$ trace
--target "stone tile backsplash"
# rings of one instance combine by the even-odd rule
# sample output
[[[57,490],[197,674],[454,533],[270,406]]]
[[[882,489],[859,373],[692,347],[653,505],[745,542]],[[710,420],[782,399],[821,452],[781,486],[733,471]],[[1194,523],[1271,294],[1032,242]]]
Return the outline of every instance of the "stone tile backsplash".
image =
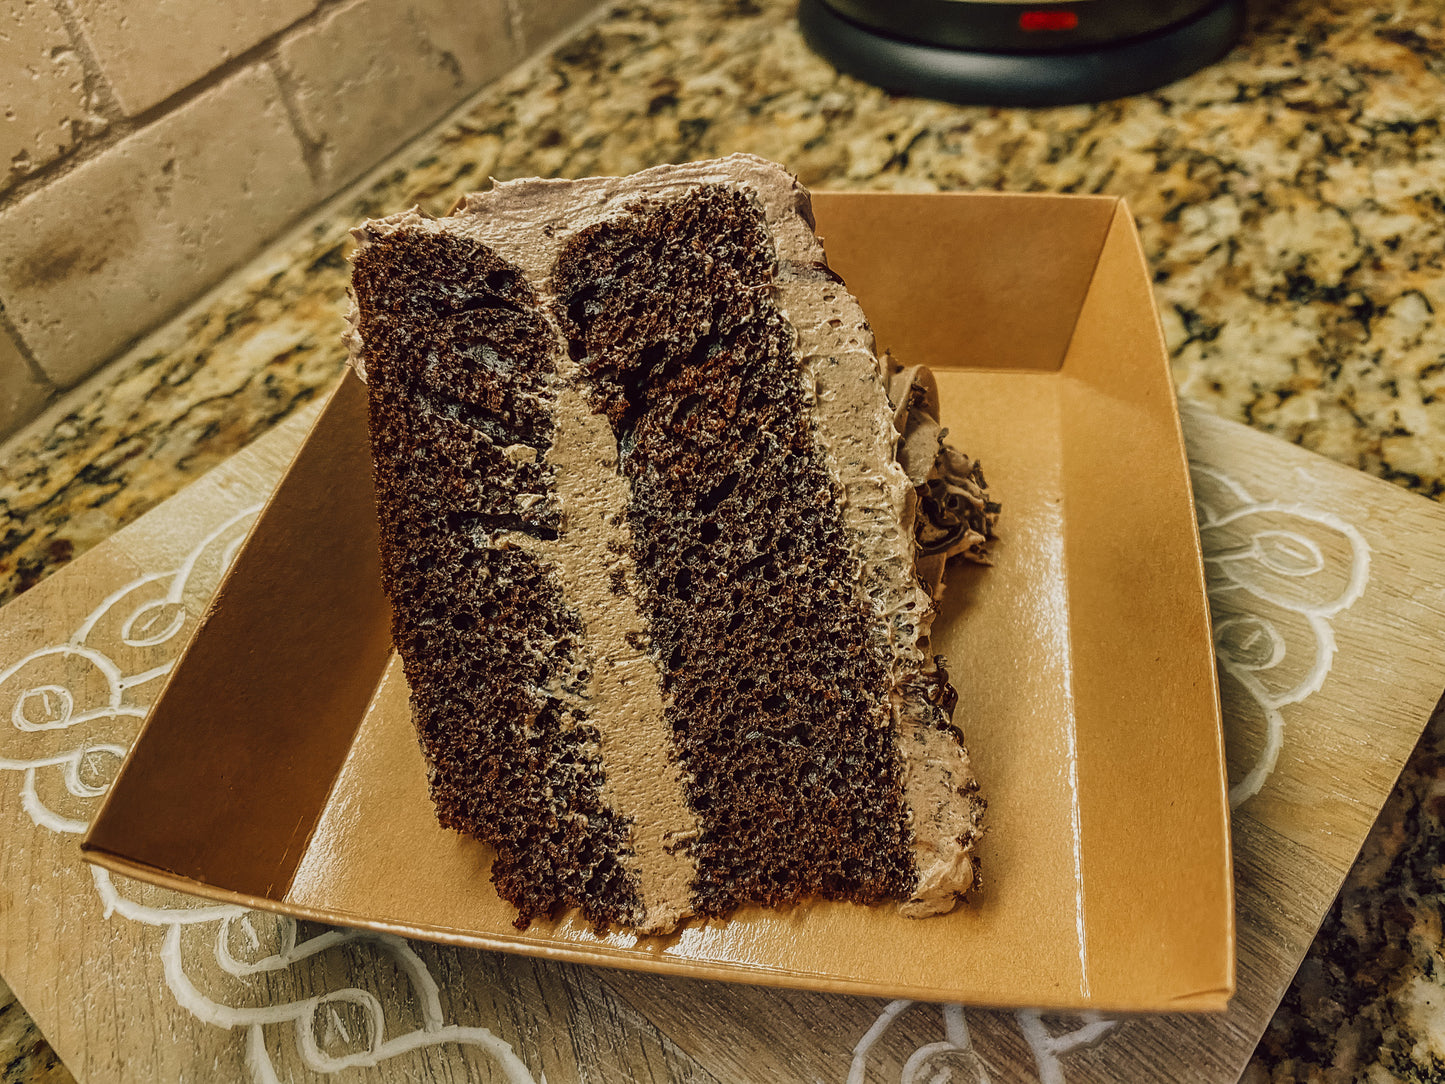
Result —
[[[213,70],[271,36],[284,30],[315,8],[317,0],[247,0],[243,3],[204,3],[191,0],[70,0],[78,25],[122,111],[129,117],[142,113],[195,83]]]
[[[288,83],[300,127],[315,148],[319,179],[333,190],[372,164],[376,145],[393,147],[437,120],[471,90],[520,60],[518,45],[510,34],[503,0],[416,0],[404,5],[391,0],[354,0],[332,8],[278,45],[277,58],[282,78]]]
[[[104,119],[94,115],[82,65],[61,16],[44,0],[0,0],[0,108],[0,194],[18,177],[41,168],[73,149],[87,134],[96,135],[106,127]]]
[[[271,69],[262,64],[240,71],[56,179],[0,213],[7,240],[0,252],[0,291],[8,318],[44,374],[58,387],[71,386],[133,338],[166,317],[193,285],[209,284],[254,253],[260,243],[288,225],[319,196]]]
[[[21,427],[62,391],[73,386],[249,258],[314,206],[598,5],[599,0],[257,0],[244,4],[216,4],[202,0],[0,0],[0,440]]]

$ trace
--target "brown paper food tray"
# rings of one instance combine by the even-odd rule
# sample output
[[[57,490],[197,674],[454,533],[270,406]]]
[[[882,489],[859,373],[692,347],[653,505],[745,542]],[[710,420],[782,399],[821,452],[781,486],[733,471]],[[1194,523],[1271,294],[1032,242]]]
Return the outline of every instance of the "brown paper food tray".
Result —
[[[980,456],[1006,512],[992,569],[956,568],[933,638],[955,674],[961,720],[991,809],[981,854],[985,888],[949,916],[909,921],[890,908],[813,902],[781,913],[747,909],[726,922],[694,922],[666,939],[594,934],[573,914],[519,932],[488,880],[491,849],[438,827],[433,815],[379,581],[363,390],[352,375],[343,380],[269,503],[155,707],[82,845],[89,860],[124,874],[222,901],[449,943],[657,972],[832,991],[997,1005],[1122,1010],[1222,1009],[1234,988],[1233,901],[1221,726],[1200,548],[1174,394],[1138,237],[1123,202],[1104,197],[818,194],[814,205],[831,261],[869,312],[881,348],[938,370],[944,418],[961,446]]]

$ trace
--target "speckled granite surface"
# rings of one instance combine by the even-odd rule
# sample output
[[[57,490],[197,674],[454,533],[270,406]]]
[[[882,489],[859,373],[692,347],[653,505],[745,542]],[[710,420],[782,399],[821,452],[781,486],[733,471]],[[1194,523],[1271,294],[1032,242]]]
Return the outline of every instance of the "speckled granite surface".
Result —
[[[7,985],[0,979],[0,1084],[72,1084],[73,1078],[39,1034]]]
[[[1445,169],[1445,33],[1437,0],[1285,2],[1256,11],[1246,41],[1221,64],[1158,93],[1099,106],[1030,111],[964,108],[890,97],[839,75],[809,53],[791,24],[791,0],[656,0],[621,5],[546,61],[515,73],[483,94],[466,115],[396,157],[393,168],[230,281],[191,314],[162,331],[0,451],[0,600],[11,597],[151,507],[329,387],[344,362],[338,335],[345,290],[345,229],[357,219],[418,203],[437,213],[490,176],[606,174],[744,149],[788,163],[809,186],[926,190],[960,188],[1102,192],[1127,196],[1141,225],[1181,395],[1434,498],[1445,496]],[[1248,1081],[1445,1080],[1445,961],[1441,957],[1445,869],[1445,724],[1432,724],[1249,1070]],[[5,1082],[54,1080],[20,1010],[0,998],[0,1060]]]

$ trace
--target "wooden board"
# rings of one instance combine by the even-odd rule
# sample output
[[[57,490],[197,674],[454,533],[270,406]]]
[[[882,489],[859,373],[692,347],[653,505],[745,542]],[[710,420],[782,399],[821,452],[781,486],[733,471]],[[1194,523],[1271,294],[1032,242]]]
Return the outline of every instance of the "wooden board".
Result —
[[[106,875],[80,862],[75,842],[148,703],[308,421],[296,418],[0,612],[0,851],[0,970],[82,1084],[122,1081],[551,1081],[1019,1081],[1235,1080],[1279,1001],[1445,683],[1445,509],[1242,427],[1188,409],[1184,412],[1209,573],[1229,749],[1239,937],[1239,992],[1227,1013],[1213,1016],[1054,1017],[752,988],[591,969],[316,927],[234,907],[218,907]]]

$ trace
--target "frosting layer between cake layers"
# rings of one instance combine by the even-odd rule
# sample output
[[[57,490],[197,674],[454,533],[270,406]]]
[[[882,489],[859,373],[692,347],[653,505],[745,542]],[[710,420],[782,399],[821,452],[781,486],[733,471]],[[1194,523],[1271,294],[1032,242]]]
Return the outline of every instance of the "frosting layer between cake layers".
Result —
[[[909,915],[946,911],[975,880],[970,856],[983,804],[949,715],[951,692],[927,648],[933,598],[915,574],[915,488],[895,459],[898,432],[866,320],[826,264],[802,188],[781,168],[747,155],[612,179],[510,182],[470,198],[442,221],[407,212],[359,230],[352,360],[369,383],[386,564],[415,565],[419,516],[478,567],[520,561],[553,611],[530,625],[509,694],[484,701],[448,683],[475,668],[436,665],[427,652],[496,657],[492,593],[518,593],[505,577],[450,583],[453,610],[480,615],[475,626],[436,614],[453,643],[440,648],[423,623],[438,586],[389,573],[403,659],[441,818],[498,846],[497,888],[520,909],[519,921],[573,905],[593,919],[662,933],[690,914],[725,915],[742,903],[783,904],[810,895],[863,902],[898,898]],[[494,487],[471,485],[417,478],[409,434],[447,414]],[[401,296],[430,289],[399,268],[416,245],[431,246],[474,291],[427,306]],[[430,391],[427,374],[451,364],[492,377],[492,392],[458,394],[466,409],[450,409]],[[490,727],[495,765],[456,756],[455,733]],[[496,803],[521,793],[542,822],[519,837]],[[450,362],[413,345],[450,328]],[[498,714],[509,706],[524,722],[520,729]],[[554,777],[586,781],[559,793]],[[537,751],[536,727],[557,747]]]

